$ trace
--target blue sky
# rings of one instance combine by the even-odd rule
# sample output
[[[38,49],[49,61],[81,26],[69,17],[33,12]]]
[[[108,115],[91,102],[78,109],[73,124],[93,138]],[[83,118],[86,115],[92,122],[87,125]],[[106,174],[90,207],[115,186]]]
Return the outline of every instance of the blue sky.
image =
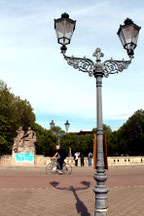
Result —
[[[100,0],[79,1],[59,0],[0,0],[0,78],[8,84],[14,94],[30,101],[36,115],[36,121],[44,127],[49,129],[49,122],[52,120],[64,129],[64,124],[67,119],[71,123],[69,131],[90,130],[96,126],[96,95],[95,78],[90,77],[86,74],[74,69],[67,64],[60,53],[60,47],[57,43],[53,20],[60,17],[63,12],[67,12],[73,20],[77,20],[76,24],[76,28],[72,38],[71,44],[68,46],[67,55],[79,57],[86,55],[86,57],[93,59],[92,55],[96,48],[99,46],[104,53],[103,61],[112,57],[117,60],[128,59],[126,52],[123,48],[117,35],[119,25],[128,17],[132,19],[136,24],[142,27],[140,33],[138,41],[138,45],[135,51],[135,57],[129,68],[121,73],[113,75],[103,79],[103,121],[110,126],[113,130],[118,129],[137,109],[144,109],[144,102],[143,98],[144,92],[144,73],[143,69],[144,43],[144,32],[143,28],[144,22],[144,1],[123,0],[119,1],[109,0],[104,1]]]

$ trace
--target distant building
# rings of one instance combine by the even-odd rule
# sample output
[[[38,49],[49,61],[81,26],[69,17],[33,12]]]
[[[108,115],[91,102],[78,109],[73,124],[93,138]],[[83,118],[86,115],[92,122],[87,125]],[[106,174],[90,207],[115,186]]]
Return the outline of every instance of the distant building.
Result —
[[[91,134],[93,132],[91,131],[84,131],[80,130],[82,131],[75,133],[78,135],[84,135]]]

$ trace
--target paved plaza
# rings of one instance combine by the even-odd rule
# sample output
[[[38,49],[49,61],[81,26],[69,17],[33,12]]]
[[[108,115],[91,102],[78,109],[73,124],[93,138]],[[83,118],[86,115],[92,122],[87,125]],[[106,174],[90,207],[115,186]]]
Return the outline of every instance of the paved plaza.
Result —
[[[39,216],[75,216],[79,215],[84,216],[88,216],[93,215],[94,205],[94,193],[91,189],[96,185],[92,175],[96,172],[90,167],[74,167],[71,175],[67,176],[55,174],[50,175],[46,175],[44,167],[23,168],[17,167],[0,167],[0,216]],[[122,167],[110,167],[107,172],[108,176],[108,179],[106,184],[109,189],[108,198],[109,216],[144,216],[144,166],[124,166]]]

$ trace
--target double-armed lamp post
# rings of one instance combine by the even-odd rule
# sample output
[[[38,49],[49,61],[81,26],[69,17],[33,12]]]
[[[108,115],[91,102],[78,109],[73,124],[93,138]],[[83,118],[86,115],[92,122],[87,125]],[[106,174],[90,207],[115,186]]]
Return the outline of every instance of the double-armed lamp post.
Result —
[[[58,144],[60,148],[60,137],[64,136],[65,134],[65,132],[59,131],[55,132],[57,131],[55,131],[52,133],[58,137]],[[68,121],[69,120],[67,120],[64,125],[65,125],[66,132],[67,134],[70,124]],[[55,126],[55,124],[53,120],[50,122],[50,129],[53,129]]]
[[[105,172],[104,158],[103,139],[103,129],[102,106],[102,78],[104,77],[108,78],[110,74],[114,74],[122,71],[128,67],[131,62],[134,55],[134,50],[137,45],[137,41],[140,27],[134,24],[132,20],[128,18],[124,21],[124,25],[120,25],[120,27],[117,33],[120,39],[124,49],[126,49],[130,60],[124,61],[126,60],[113,60],[112,58],[101,62],[101,58],[105,55],[102,53],[100,48],[97,48],[93,54],[96,59],[96,62],[93,62],[92,60],[85,57],[84,58],[74,57],[75,56],[70,57],[65,54],[67,49],[66,45],[70,44],[71,37],[75,29],[76,21],[70,19],[68,13],[61,14],[61,18],[54,20],[54,26],[57,35],[58,43],[62,45],[61,52],[68,64],[81,71],[88,73],[89,76],[93,76],[96,78],[97,98],[96,96],[97,112],[97,144],[96,167],[96,173],[93,178],[97,181],[97,185],[94,187],[95,197],[95,205],[94,216],[107,216],[108,214],[107,197],[108,189],[105,185],[105,181],[107,180],[107,176]]]

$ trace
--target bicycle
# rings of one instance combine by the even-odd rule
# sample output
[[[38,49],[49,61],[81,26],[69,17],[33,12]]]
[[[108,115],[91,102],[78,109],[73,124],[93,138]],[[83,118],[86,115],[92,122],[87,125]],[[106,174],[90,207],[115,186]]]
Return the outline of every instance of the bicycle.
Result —
[[[61,172],[60,166],[57,160],[58,159],[53,159],[51,162],[46,165],[46,174],[54,174],[56,173],[68,175],[72,173],[72,166],[64,161],[63,166],[63,168]]]

